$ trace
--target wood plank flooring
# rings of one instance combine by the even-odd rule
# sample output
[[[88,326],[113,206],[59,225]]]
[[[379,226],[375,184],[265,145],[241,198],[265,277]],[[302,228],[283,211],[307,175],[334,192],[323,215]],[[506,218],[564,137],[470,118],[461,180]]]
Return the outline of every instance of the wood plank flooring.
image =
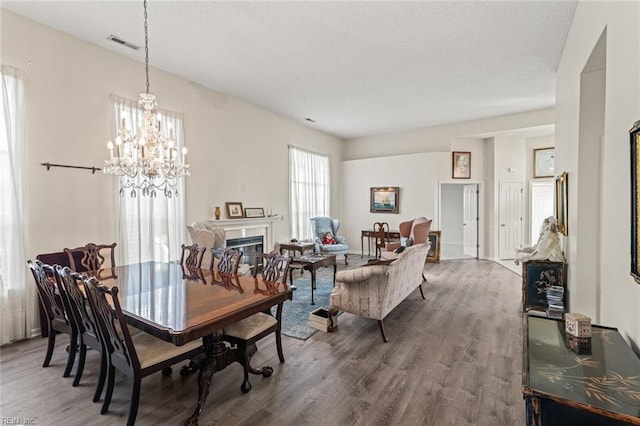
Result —
[[[235,363],[214,376],[208,401],[200,418],[200,425],[519,425],[526,423],[521,389],[522,347],[521,298],[521,277],[492,261],[460,260],[425,265],[427,283],[423,284],[426,300],[422,300],[417,289],[384,320],[389,342],[383,344],[376,321],[345,313],[339,317],[339,329],[333,333],[320,332],[305,341],[283,336],[286,363],[278,363],[274,338],[270,336],[258,343],[259,349],[253,359],[256,366],[267,364],[275,368],[272,378],[252,377],[253,390],[246,395],[241,393],[242,367]],[[101,403],[91,403],[98,372],[98,353],[89,351],[82,380],[78,388],[71,387],[72,377],[62,378],[68,339],[61,335],[49,368],[41,367],[46,348],[46,339],[36,338],[4,346],[0,350],[0,416],[32,419],[35,425],[124,425],[126,421],[131,385],[125,376],[118,374],[110,410],[106,415],[99,415]],[[181,425],[194,409],[197,392],[197,375],[181,378],[177,365],[171,378],[157,374],[143,379],[137,425]],[[367,260],[352,255],[348,268],[356,267]]]

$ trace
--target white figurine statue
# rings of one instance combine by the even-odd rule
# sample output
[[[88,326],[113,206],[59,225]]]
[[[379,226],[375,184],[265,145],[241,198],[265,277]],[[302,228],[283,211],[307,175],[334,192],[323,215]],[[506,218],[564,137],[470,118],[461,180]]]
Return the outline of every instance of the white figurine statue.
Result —
[[[521,262],[525,262],[529,260],[546,260],[564,262],[565,260],[560,246],[560,242],[558,234],[556,218],[552,215],[544,219],[540,232],[539,239],[535,246],[518,249],[514,261],[517,266]]]

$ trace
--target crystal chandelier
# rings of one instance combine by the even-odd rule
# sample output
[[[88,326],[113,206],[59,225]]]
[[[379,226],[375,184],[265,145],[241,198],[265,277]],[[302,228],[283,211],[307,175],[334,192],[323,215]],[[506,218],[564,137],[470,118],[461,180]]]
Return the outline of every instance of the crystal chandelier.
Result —
[[[149,93],[149,64],[147,10],[147,1],[144,1],[145,60],[146,82],[146,93],[140,94],[138,104],[143,109],[142,122],[135,134],[127,128],[126,121],[122,118],[122,125],[118,130],[115,145],[110,140],[107,145],[110,152],[110,159],[105,161],[104,172],[121,177],[120,196],[124,196],[127,189],[132,197],[136,197],[138,190],[145,196],[155,197],[157,192],[163,192],[166,197],[178,196],[178,188],[179,179],[190,174],[189,166],[186,162],[186,148],[183,147],[179,159],[172,128],[167,136],[161,126],[159,113],[156,117],[157,104],[155,96]]]

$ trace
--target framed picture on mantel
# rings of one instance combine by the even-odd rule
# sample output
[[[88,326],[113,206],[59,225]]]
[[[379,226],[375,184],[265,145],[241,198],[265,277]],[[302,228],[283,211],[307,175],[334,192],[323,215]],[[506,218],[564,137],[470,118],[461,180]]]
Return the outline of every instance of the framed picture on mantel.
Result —
[[[242,203],[238,202],[226,202],[225,204],[227,212],[228,218],[232,219],[239,218],[243,218],[244,216],[244,212],[243,208]]]

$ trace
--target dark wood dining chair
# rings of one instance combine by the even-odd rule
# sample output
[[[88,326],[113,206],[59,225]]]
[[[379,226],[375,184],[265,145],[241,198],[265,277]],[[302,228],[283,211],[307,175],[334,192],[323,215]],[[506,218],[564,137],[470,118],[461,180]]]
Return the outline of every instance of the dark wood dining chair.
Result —
[[[203,256],[206,250],[206,247],[201,247],[196,244],[189,245],[181,244],[182,252],[180,262],[184,267],[189,268],[201,268]]]
[[[281,325],[283,303],[278,304],[275,319],[270,311],[257,313],[230,326],[225,329],[224,340],[237,345],[244,370],[244,380],[241,386],[242,393],[248,393],[252,387],[249,378],[249,373],[269,377],[274,370],[270,367],[266,367],[259,369],[253,368],[250,364],[251,357],[256,352],[256,342],[271,333],[275,333],[278,357],[281,363],[285,361],[282,348]],[[286,284],[289,265],[292,258],[288,256],[283,256],[274,251],[268,254],[260,253],[255,253],[255,262],[253,272],[254,279],[275,282],[279,280]],[[263,267],[259,273],[259,266]]]
[[[386,222],[374,222],[375,244],[375,254],[376,258],[380,258],[382,252],[385,247],[388,240],[389,230],[389,224]]]
[[[56,292],[55,277],[54,268],[37,260],[33,261],[29,260],[27,263],[33,275],[41,304],[45,312],[48,331],[48,344],[43,365],[43,367],[48,367],[50,363],[55,345],[56,336],[61,333],[69,335],[70,341],[66,366],[62,377],[69,377],[74,363],[77,350],[78,332],[74,321],[70,320],[60,297]]]
[[[118,243],[113,243],[108,245],[89,243],[84,246],[71,249],[64,248],[64,252],[68,254],[70,268],[75,272],[83,272],[96,271],[103,267],[103,265],[110,267],[115,267],[115,248]],[[77,262],[78,254],[81,254],[80,263]],[[106,260],[109,264],[105,265]]]
[[[94,349],[101,355],[100,370],[93,401],[97,402],[100,398],[103,389],[106,376],[107,364],[107,355],[103,348],[103,343],[101,340],[97,325],[89,307],[85,296],[81,290],[82,284],[82,279],[80,275],[74,272],[68,267],[54,266],[56,281],[67,316],[75,322],[79,337],[79,356],[77,368],[72,386],[77,386],[82,376],[85,364],[87,347]]]
[[[141,379],[163,369],[163,373],[170,374],[170,367],[177,363],[194,357],[203,352],[202,342],[198,340],[192,341],[182,346],[177,346],[159,339],[147,333],[143,332],[132,335],[129,330],[118,299],[118,289],[115,285],[111,288],[101,285],[95,277],[83,279],[83,285],[108,355],[107,360],[107,385],[101,414],[107,413],[110,405],[114,386],[115,369],[119,370],[133,380],[127,426],[135,425],[139,403],[141,383]]]

